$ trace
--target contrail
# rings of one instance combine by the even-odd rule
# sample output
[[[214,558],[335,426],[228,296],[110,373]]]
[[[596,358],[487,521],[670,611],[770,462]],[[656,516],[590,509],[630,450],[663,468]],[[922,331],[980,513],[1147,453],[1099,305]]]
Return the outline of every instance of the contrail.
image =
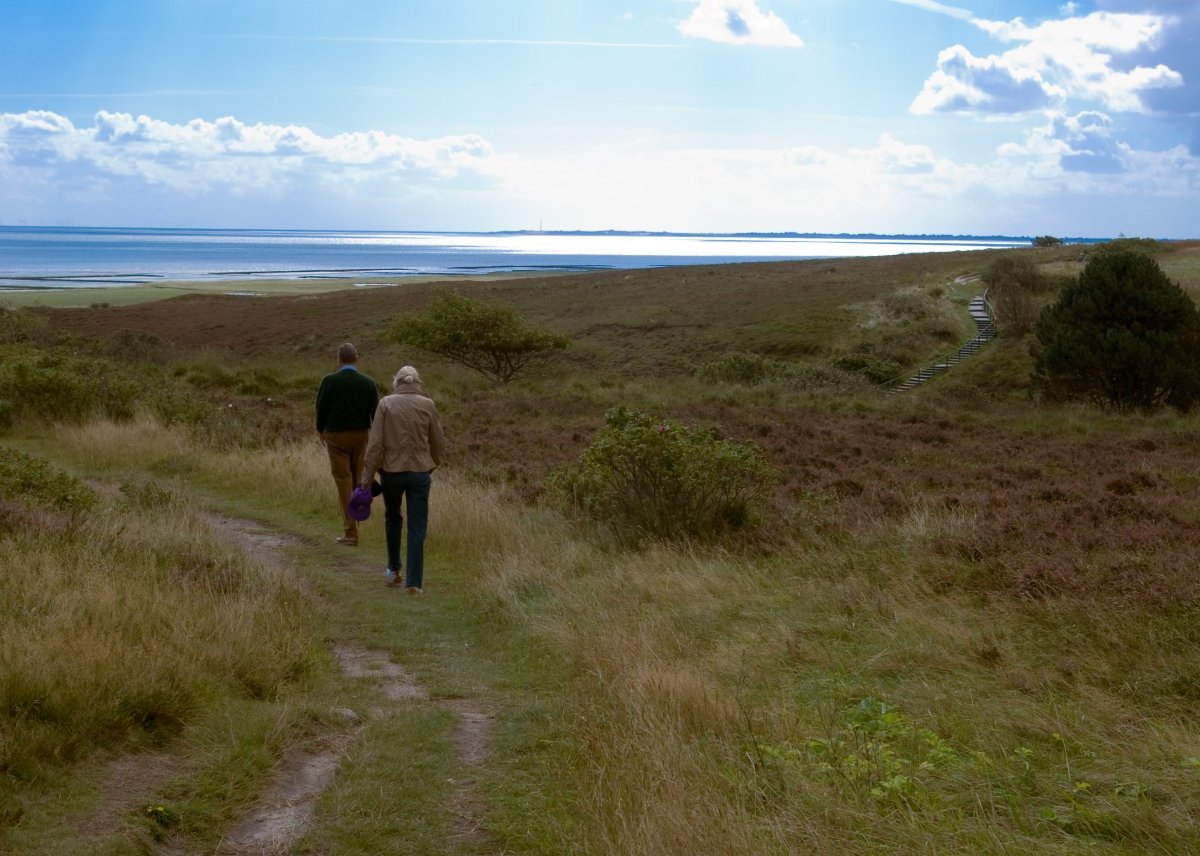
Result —
[[[934,0],[891,0],[894,2],[917,7],[922,9],[973,23],[977,21],[976,15],[971,11],[945,5]]]

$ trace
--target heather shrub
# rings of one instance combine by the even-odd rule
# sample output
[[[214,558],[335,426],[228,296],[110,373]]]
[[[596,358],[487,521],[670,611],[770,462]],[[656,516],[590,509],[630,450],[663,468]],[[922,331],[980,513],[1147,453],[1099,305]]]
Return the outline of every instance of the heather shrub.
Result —
[[[727,382],[754,385],[785,376],[789,365],[779,360],[748,352],[729,352],[705,363],[701,368],[701,376]]]
[[[832,366],[839,371],[860,375],[873,383],[884,383],[895,378],[903,371],[904,365],[901,361],[884,355],[858,350],[836,356],[831,362]]]
[[[35,341],[45,332],[46,322],[44,318],[27,310],[11,309],[0,306],[0,344],[8,344]]]
[[[711,432],[658,420],[643,412],[632,412],[617,406],[606,415],[606,423],[577,463],[552,471],[548,481],[551,492],[572,515],[611,529],[621,540],[664,539],[711,539],[755,524],[775,476],[755,444],[719,438]]]
[[[79,423],[97,415],[120,421],[132,418],[139,388],[123,371],[103,360],[85,359],[54,352],[15,353],[0,366],[0,419],[7,425],[18,419],[32,419],[45,422]]]
[[[44,460],[7,447],[0,446],[0,498],[16,501],[28,506],[48,506],[66,512],[84,510],[94,505],[97,499],[95,493],[82,482],[60,470]]]
[[[1097,244],[1092,248],[1092,252],[1097,255],[1101,255],[1113,253],[1140,253],[1146,255],[1152,255],[1168,249],[1168,245],[1161,241],[1152,238],[1132,237],[1120,237],[1109,241]]]
[[[171,345],[159,336],[147,332],[130,330],[121,330],[108,344],[106,349],[108,357],[116,362],[142,366],[149,364],[160,365],[166,363],[171,354]]]
[[[776,385],[787,389],[808,390],[835,390],[846,393],[866,385],[861,375],[828,362],[817,360],[790,362],[747,352],[730,352],[704,364],[699,373],[701,377],[749,386]]]

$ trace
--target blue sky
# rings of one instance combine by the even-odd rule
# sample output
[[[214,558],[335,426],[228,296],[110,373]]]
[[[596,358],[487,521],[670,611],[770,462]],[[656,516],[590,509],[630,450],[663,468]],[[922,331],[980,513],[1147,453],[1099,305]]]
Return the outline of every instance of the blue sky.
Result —
[[[203,0],[0,0],[0,224],[424,230],[629,229],[696,231],[861,231],[910,233],[1200,236],[1200,0],[965,1],[962,6],[923,0],[437,0]]]

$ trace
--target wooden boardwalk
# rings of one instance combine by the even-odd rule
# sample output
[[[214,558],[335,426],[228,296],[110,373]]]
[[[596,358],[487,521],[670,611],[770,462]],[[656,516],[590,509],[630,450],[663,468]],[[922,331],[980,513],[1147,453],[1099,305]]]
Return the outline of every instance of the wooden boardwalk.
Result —
[[[987,342],[996,336],[996,325],[994,316],[984,294],[974,298],[969,302],[968,311],[978,328],[975,336],[954,352],[941,356],[889,390],[892,394],[905,392],[918,386],[953,367],[963,360],[975,354]]]

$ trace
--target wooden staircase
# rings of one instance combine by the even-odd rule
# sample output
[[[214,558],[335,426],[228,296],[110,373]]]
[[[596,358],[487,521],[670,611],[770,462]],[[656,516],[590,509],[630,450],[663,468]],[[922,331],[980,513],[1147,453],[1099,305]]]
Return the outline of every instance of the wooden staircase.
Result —
[[[977,332],[975,336],[955,351],[938,357],[932,362],[899,383],[891,382],[889,392],[894,394],[905,392],[918,386],[953,367],[963,360],[973,355],[997,334],[994,316],[985,295],[974,297],[969,303],[968,312],[977,325]]]

